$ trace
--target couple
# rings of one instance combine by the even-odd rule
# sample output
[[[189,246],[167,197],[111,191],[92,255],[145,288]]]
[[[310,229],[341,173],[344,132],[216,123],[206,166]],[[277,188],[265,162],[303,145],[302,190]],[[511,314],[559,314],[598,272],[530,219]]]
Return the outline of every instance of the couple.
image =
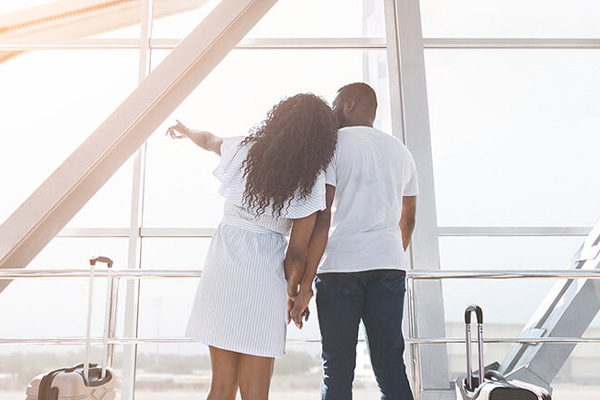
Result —
[[[411,154],[399,140],[372,127],[376,115],[377,101],[374,90],[365,83],[354,83],[340,88],[331,108],[320,98],[311,94],[300,94],[283,100],[269,111],[266,120],[253,129],[247,137],[221,138],[208,132],[189,129],[179,122],[166,131],[174,138],[190,138],[196,145],[222,156],[214,175],[222,182],[219,192],[226,198],[224,216],[211,243],[188,327],[188,336],[209,346],[212,368],[212,380],[208,400],[235,399],[238,387],[244,400],[267,400],[275,358],[284,355],[287,322],[293,320],[300,329],[308,316],[308,304],[313,294],[312,285],[315,280],[318,316],[322,339],[323,368],[322,399],[351,400],[359,324],[363,320],[372,366],[384,400],[413,400],[403,361],[404,342],[401,329],[405,286],[405,252],[414,228],[417,188],[415,164]]]

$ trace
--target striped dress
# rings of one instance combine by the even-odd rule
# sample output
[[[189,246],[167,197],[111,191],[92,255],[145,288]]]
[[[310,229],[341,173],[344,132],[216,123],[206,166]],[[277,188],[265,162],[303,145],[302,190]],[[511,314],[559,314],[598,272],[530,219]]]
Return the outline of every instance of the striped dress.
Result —
[[[302,218],[325,208],[325,174],[319,176],[311,193],[306,199],[294,198],[281,217],[274,217],[271,210],[257,217],[243,206],[243,195],[245,188],[242,165],[248,153],[249,145],[240,145],[244,137],[225,138],[221,147],[221,163],[213,173],[222,182],[219,193],[226,198],[223,218],[211,242],[189,321],[186,336],[204,344],[218,348],[251,355],[267,357],[280,357],[284,355],[287,322],[286,311],[287,298],[283,263],[293,219]]]

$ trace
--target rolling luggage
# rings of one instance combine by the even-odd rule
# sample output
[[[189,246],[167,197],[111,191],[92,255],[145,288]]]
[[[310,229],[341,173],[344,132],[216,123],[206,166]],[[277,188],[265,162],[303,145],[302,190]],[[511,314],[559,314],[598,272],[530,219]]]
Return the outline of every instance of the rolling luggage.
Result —
[[[466,335],[467,375],[457,379],[456,384],[457,400],[551,400],[550,394],[544,389],[537,386],[516,380],[508,380],[501,374],[497,371],[491,370],[485,371],[483,356],[483,316],[482,309],[478,306],[474,305],[470,305],[465,312]],[[478,365],[479,372],[477,376],[473,375],[471,360],[471,315],[474,311],[476,315],[478,331],[477,335],[479,360]]]
[[[108,281],[110,287],[112,261],[104,256],[90,259],[91,267],[88,306],[88,311],[85,352],[85,363],[66,368],[59,369],[35,377],[28,386],[26,392],[26,400],[114,400],[116,396],[115,386],[116,378],[112,369],[107,367],[108,353],[108,315],[105,315],[105,319],[103,343],[103,363],[101,367],[96,364],[89,364],[89,353],[91,338],[91,319],[95,262],[105,262],[108,267]],[[107,290],[107,298],[111,291]]]

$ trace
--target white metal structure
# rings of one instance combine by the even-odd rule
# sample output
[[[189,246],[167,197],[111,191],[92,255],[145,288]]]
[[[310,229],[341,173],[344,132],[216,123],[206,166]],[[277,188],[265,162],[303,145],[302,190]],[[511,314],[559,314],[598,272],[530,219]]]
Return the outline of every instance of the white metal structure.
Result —
[[[547,338],[564,336],[581,337],[590,325],[600,309],[600,287],[596,280],[577,280],[569,279],[556,283],[520,335],[523,338]],[[523,343],[514,346],[500,366],[500,372],[511,378],[537,384],[551,391],[550,385],[576,346],[569,344],[549,346],[545,344],[534,345]],[[600,267],[600,223],[598,223],[589,235],[575,256],[571,267],[577,271],[587,272],[598,271]]]

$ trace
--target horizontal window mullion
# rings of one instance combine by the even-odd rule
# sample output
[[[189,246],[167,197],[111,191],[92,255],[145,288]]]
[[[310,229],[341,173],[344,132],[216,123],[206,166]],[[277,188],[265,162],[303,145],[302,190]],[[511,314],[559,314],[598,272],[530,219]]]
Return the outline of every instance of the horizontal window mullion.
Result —
[[[423,43],[425,49],[600,49],[600,39],[585,39],[539,38],[425,38]]]
[[[386,49],[385,38],[257,38],[243,39],[236,49]],[[140,49],[142,43],[140,38],[125,39],[90,39],[86,38],[76,39],[41,39],[37,38],[33,39],[24,38],[12,39],[0,39],[0,51],[18,51],[80,49],[84,50],[97,49]],[[150,39],[150,49],[174,49],[184,39]]]
[[[552,237],[587,236],[593,228],[589,227],[489,227],[485,226],[481,227],[475,227],[445,226],[443,227],[438,227],[438,235],[446,237],[462,237],[483,236],[506,237]]]

